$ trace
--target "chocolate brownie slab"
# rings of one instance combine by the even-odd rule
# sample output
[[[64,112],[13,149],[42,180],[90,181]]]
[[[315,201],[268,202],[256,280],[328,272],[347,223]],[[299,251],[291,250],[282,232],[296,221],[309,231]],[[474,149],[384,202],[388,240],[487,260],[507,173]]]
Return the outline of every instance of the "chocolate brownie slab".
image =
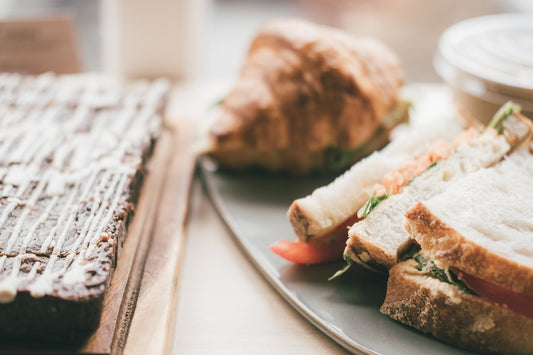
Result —
[[[112,80],[96,76],[63,77],[46,74],[36,77],[13,74],[0,74],[0,335],[5,336],[32,334],[43,337],[68,337],[95,329],[99,322],[103,298],[110,281],[142,183],[145,165],[160,130],[168,83],[162,80],[151,82],[140,81],[123,86]]]

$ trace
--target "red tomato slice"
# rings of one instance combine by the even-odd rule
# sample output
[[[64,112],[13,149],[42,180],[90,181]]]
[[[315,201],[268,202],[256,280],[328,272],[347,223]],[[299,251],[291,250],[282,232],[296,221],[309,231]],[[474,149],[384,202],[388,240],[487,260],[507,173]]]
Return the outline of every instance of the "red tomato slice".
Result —
[[[487,281],[465,273],[458,269],[454,268],[450,268],[467,286],[479,295],[489,301],[496,303],[517,313],[533,319],[533,297],[527,295],[521,294]]]
[[[329,234],[311,242],[280,240],[271,245],[270,249],[276,254],[287,260],[298,264],[309,265],[341,260],[348,236],[347,228],[359,220],[355,214],[346,220]]]
[[[342,255],[346,244],[346,240],[339,240],[341,243],[336,243],[330,246],[318,246],[299,240],[294,242],[286,240],[280,240],[271,245],[270,249],[276,254],[287,260],[291,261],[298,264],[308,265],[322,263],[330,261],[334,261],[342,259]]]

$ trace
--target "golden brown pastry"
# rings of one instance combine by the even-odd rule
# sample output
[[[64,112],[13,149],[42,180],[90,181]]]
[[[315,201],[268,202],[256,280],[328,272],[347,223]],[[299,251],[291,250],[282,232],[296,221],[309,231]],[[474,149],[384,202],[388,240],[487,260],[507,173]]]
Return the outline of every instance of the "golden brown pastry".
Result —
[[[253,41],[236,85],[222,103],[221,112],[209,131],[210,141],[209,154],[223,166],[240,169],[254,165],[269,170],[286,170],[292,173],[301,174],[314,170],[337,169],[351,164],[365,152],[370,152],[385,143],[391,124],[384,124],[384,118],[399,107],[399,91],[403,81],[403,73],[397,56],[381,43],[374,39],[350,36],[338,30],[299,20],[280,20],[268,24],[261,29]],[[364,146],[372,137],[377,135],[372,145]]]

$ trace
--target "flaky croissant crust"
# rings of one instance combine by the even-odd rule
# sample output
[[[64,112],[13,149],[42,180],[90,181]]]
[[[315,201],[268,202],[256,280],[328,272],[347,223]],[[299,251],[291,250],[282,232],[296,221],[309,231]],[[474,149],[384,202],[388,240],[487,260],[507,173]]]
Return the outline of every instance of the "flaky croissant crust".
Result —
[[[218,150],[234,150],[244,147],[260,150],[293,149],[316,151],[329,147],[338,147],[344,149],[353,149],[367,141],[379,127],[382,120],[398,103],[399,90],[403,82],[403,73],[398,59],[391,51],[378,41],[367,38],[349,36],[338,30],[313,24],[300,20],[279,20],[271,23],[262,28],[252,43],[240,76],[234,88],[224,101],[221,113],[209,132]]]

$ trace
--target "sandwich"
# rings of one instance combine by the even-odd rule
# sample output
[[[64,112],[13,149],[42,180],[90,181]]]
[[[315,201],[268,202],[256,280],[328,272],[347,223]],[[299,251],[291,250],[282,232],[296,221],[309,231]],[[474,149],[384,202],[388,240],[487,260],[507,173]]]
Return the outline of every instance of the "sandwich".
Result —
[[[519,114],[517,106],[509,103],[502,107],[482,134],[468,137],[458,144],[447,158],[436,161],[428,165],[424,171],[398,190],[396,186],[377,189],[375,193],[369,200],[359,215],[362,219],[351,227],[348,233],[349,237],[344,254],[344,258],[347,262],[347,267],[355,262],[372,269],[385,271],[395,265],[411,245],[409,233],[403,228],[403,220],[405,213],[419,201],[429,199],[445,191],[451,183],[479,170],[492,166],[514,151],[519,146],[530,139],[533,131],[530,121]]]
[[[426,194],[434,194],[445,187],[449,181],[491,164],[499,160],[530,134],[530,127],[518,113],[516,105],[510,103],[503,106],[493,119],[490,125],[482,134],[478,124],[455,115],[450,118],[422,124],[394,140],[384,149],[375,153],[358,163],[330,184],[314,191],[311,195],[293,202],[288,212],[289,219],[298,238],[296,242],[281,240],[270,246],[273,252],[290,261],[307,265],[342,259],[343,252],[348,268],[354,261],[375,270],[386,270],[396,263],[399,257],[409,247],[409,237],[401,226],[403,215],[410,207]],[[381,226],[394,226],[386,230]],[[345,230],[351,226],[350,231]]]
[[[408,166],[412,166],[415,161],[425,169],[424,160],[431,156],[436,159],[436,154],[431,154],[440,147],[453,144],[459,135],[464,135],[467,129],[475,126],[475,122],[470,122],[453,110],[445,110],[435,113],[434,106],[452,107],[447,102],[437,101],[435,97],[427,96],[423,103],[414,107],[412,111],[412,124],[401,134],[396,137],[382,151],[377,151],[354,165],[347,171],[328,185],[318,188],[309,195],[294,201],[289,208],[287,215],[298,239],[297,241],[280,240],[270,247],[273,252],[290,261],[301,264],[313,264],[341,260],[348,236],[347,228],[359,220],[357,213],[373,195],[376,184],[382,183],[385,177]],[[427,120],[428,115],[434,120]]]
[[[447,186],[446,191],[419,202],[405,213],[405,228],[417,248],[390,270],[386,298],[380,310],[392,318],[449,343],[478,352],[526,354],[533,354],[533,190],[531,186],[533,179],[533,155],[526,149],[521,149],[492,166],[471,173]]]
[[[239,77],[232,90],[213,114],[214,118],[199,149],[213,159],[223,168],[241,170],[251,168],[302,175],[315,171],[342,171],[364,156],[388,143],[388,132],[405,117],[406,107],[399,96],[404,80],[403,70],[397,57],[386,45],[372,38],[350,36],[337,29],[317,25],[301,20],[290,19],[273,21],[261,28],[252,42]]]

